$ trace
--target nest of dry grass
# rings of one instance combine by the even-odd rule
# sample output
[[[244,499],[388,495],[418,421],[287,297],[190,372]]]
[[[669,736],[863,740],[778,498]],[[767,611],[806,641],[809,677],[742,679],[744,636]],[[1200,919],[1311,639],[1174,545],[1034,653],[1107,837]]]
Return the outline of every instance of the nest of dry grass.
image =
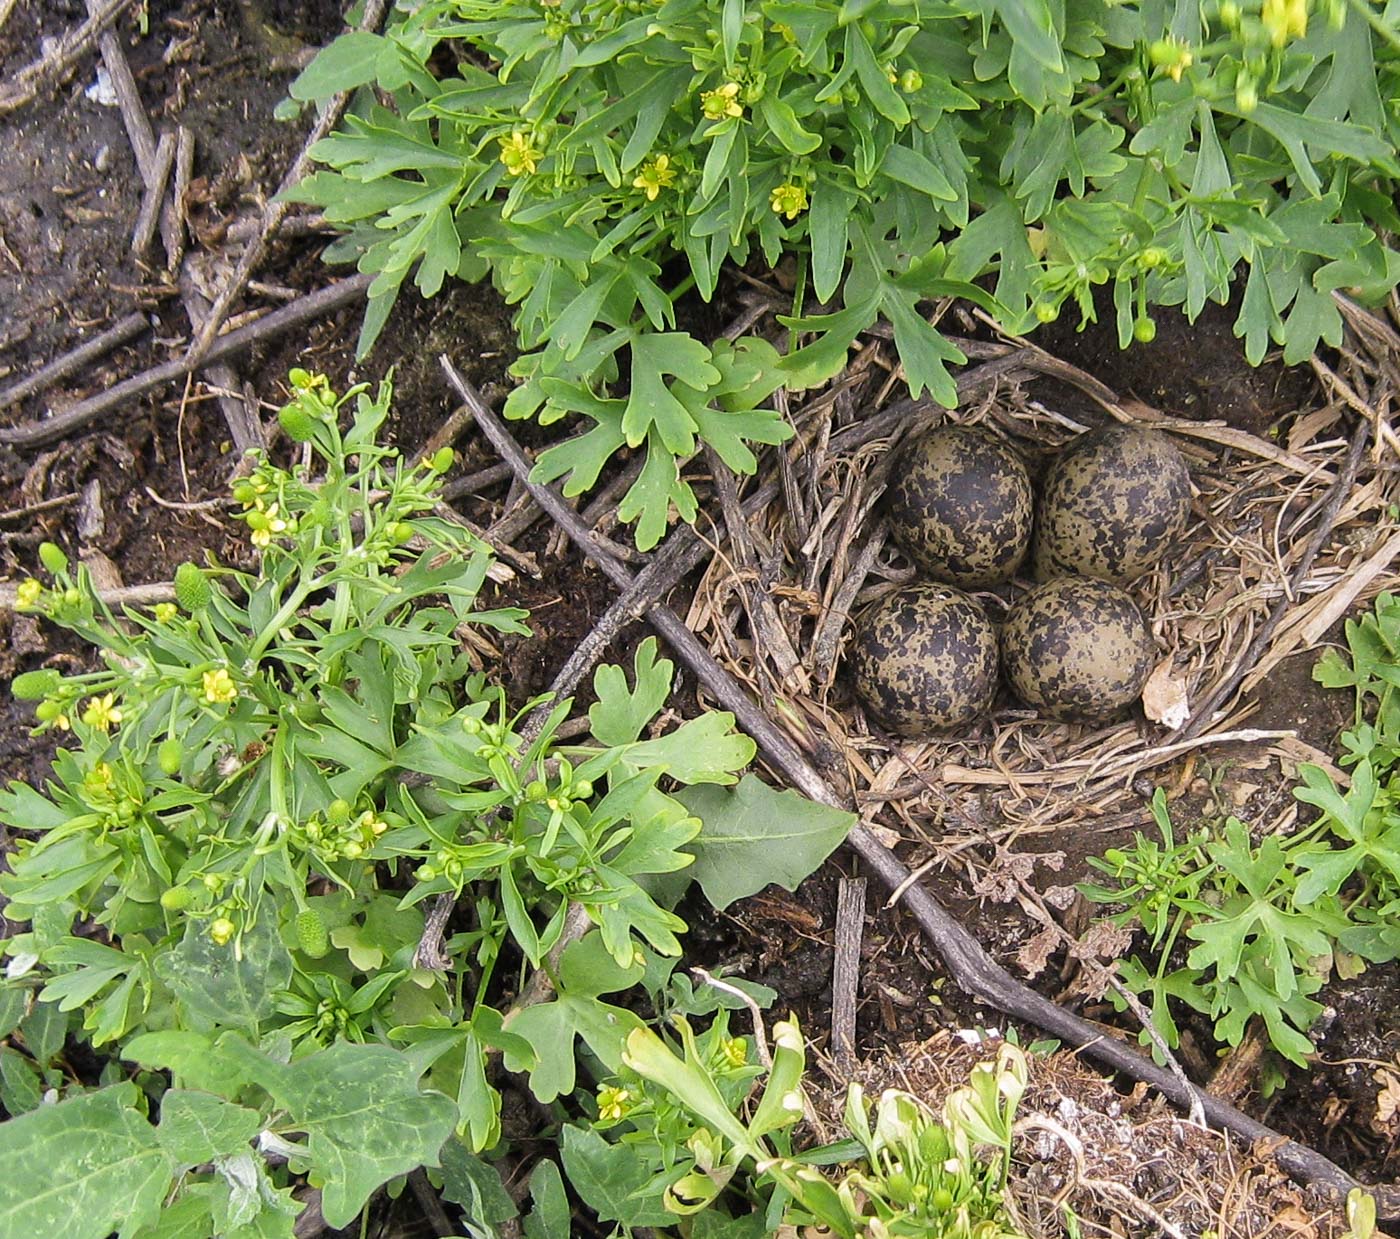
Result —
[[[1299,410],[1276,440],[1216,422],[1180,420],[1118,395],[1084,373],[1023,341],[963,345],[971,357],[985,359],[962,406],[951,412],[890,397],[901,384],[888,346],[875,340],[860,353],[840,381],[789,414],[798,431],[796,446],[771,456],[768,477],[776,497],[733,539],[716,534],[717,547],[686,620],[726,668],[753,690],[831,781],[849,791],[886,843],[912,845],[909,859],[964,866],[969,849],[1067,829],[1116,831],[1148,821],[1140,792],[1174,762],[1190,776],[1192,754],[1242,744],[1271,758],[1288,778],[1300,760],[1331,764],[1290,730],[1250,726],[1271,672],[1285,657],[1315,649],[1344,614],[1400,582],[1392,563],[1400,552],[1400,443],[1388,423],[1400,386],[1400,338],[1384,319],[1347,305],[1350,330],[1335,371],[1316,360],[1320,407]],[[1139,712],[1104,727],[1047,721],[1003,698],[991,716],[964,734],[913,743],[883,733],[852,701],[840,671],[852,617],[911,578],[914,570],[886,538],[879,501],[903,439],[942,421],[991,427],[1022,451],[1034,471],[1079,433],[1112,419],[1163,429],[1188,457],[1196,490],[1189,527],[1160,567],[1131,586],[1157,641],[1157,663]],[[1299,577],[1307,546],[1344,470],[1352,428],[1360,415],[1370,426],[1370,445],[1311,566]],[[1098,423],[1067,415],[1035,398],[1036,380],[1048,376],[1078,388]],[[1228,687],[1281,596],[1287,609],[1236,692]],[[1286,832],[1296,819],[1297,806],[1285,796],[1260,829]],[[1025,585],[979,594],[995,621]],[[1222,689],[1227,700],[1204,717],[1193,713]]]

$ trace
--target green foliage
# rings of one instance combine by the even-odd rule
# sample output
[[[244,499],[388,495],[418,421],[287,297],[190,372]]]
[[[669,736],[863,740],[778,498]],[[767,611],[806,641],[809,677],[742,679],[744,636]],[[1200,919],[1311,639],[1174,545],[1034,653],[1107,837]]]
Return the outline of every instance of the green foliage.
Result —
[[[1090,863],[1114,879],[1114,886],[1083,885],[1080,889],[1093,901],[1127,905],[1113,920],[1145,929],[1158,960],[1155,970],[1135,955],[1121,965],[1121,978],[1144,1002],[1167,1045],[1179,1043],[1171,1002],[1181,1002],[1210,1017],[1221,1041],[1238,1045],[1252,1016],[1260,1018],[1276,1051],[1305,1067],[1313,1047],[1305,1034],[1322,1009],[1312,998],[1334,967],[1348,969],[1400,958],[1400,717],[1395,688],[1400,668],[1400,601],[1385,593],[1373,614],[1346,626],[1350,660],[1329,650],[1314,671],[1323,685],[1356,690],[1357,725],[1342,734],[1342,764],[1352,766],[1350,786],[1343,792],[1323,768],[1303,764],[1295,798],[1322,811],[1314,823],[1290,837],[1268,836],[1254,844],[1245,825],[1232,817],[1214,838],[1204,831],[1176,844],[1162,792],[1152,802],[1162,844],[1138,835],[1133,848],[1112,850]],[[1184,965],[1173,967],[1173,948],[1188,943]]]
[[[867,1234],[994,1239],[1019,1235],[1002,1205],[1016,1108],[1027,1081],[1026,1063],[1019,1049],[1003,1045],[996,1061],[975,1067],[967,1085],[950,1093],[940,1120],[915,1096],[889,1089],[876,1105],[873,1128],[861,1088],[851,1085],[845,1115],[847,1141],[794,1155],[790,1130],[804,1113],[805,1050],[795,1019],[775,1023],[771,1065],[765,1070],[751,1064],[753,1041],[729,1035],[723,1015],[698,1035],[683,1018],[675,1021],[680,1053],[649,1028],[629,1035],[624,1070],[597,1092],[598,1118],[588,1127],[565,1128],[563,1150],[570,1181],[601,1218],[629,1227],[693,1221],[694,1233],[756,1238],[811,1227],[848,1239]],[[827,1164],[840,1168],[835,1182],[817,1168]]]
[[[853,825],[850,813],[810,801],[792,791],[775,791],[752,775],[745,775],[735,788],[697,787],[679,795],[689,810],[706,823],[706,831],[691,847],[696,859],[691,873],[713,906],[722,909],[739,899],[753,895],[770,883],[779,883],[793,891],[845,838]]]
[[[643,547],[656,542],[672,509],[690,520],[695,501],[677,466],[704,440],[740,471],[753,468],[750,444],[779,442],[791,432],[760,404],[778,383],[814,385],[839,370],[855,337],[881,316],[889,322],[910,388],[953,402],[950,366],[965,358],[928,320],[922,303],[952,295],[979,302],[1017,331],[1056,318],[1067,303],[1092,318],[1094,287],[1110,285],[1120,342],[1152,338],[1151,305],[1183,306],[1192,318],[1243,282],[1235,329],[1255,363],[1274,342],[1295,362],[1341,337],[1335,290],[1374,301],[1400,281],[1400,258],[1381,235],[1395,229],[1400,45],[1395,8],[1361,0],[1030,1],[856,0],[434,0],[401,8],[382,34],[348,33],[326,48],[291,87],[305,103],[363,87],[342,128],[313,149],[322,169],[292,191],[348,230],[327,256],[375,273],[360,347],[372,344],[405,280],[430,297],[450,278],[492,279],[512,306],[522,352],[507,413],[552,422],[573,414],[581,431],[543,454],[538,471],[580,494],[623,445],[646,450],[646,466],[622,506]],[[677,330],[675,299],[692,288],[710,300],[726,267],[787,262],[796,277],[788,357],[754,338],[709,346]]]
[[[348,1227],[379,1187],[441,1158],[451,1198],[480,1204],[481,1153],[501,1147],[499,1065],[523,1074],[540,1101],[574,1105],[581,1072],[616,1070],[641,1016],[611,996],[643,986],[668,1010],[715,1011],[673,971],[685,925],[652,891],[683,889],[708,824],[678,797],[698,785],[730,785],[756,752],[727,714],[711,713],[661,731],[675,669],[645,640],[631,669],[600,667],[584,736],[559,742],[572,702],[549,703],[543,726],[525,736],[520,713],[470,664],[457,635],[465,624],[524,634],[524,612],[478,606],[493,561],[472,535],[433,514],[446,457],[411,468],[378,441],[390,392],[334,394],[324,379],[297,371],[282,419],[313,463],[286,470],[258,456],[232,492],[259,558],[255,572],[188,563],[178,573],[180,603],[113,613],[55,545],[39,551],[52,580],[23,583],[19,604],[98,647],[102,669],[69,676],[43,669],[22,681],[39,728],[65,737],[44,789],[14,783],[0,795],[0,818],[18,837],[0,884],[8,919],[29,926],[0,943],[8,962],[0,989],[0,1157],[0,1231],[171,1239],[181,1236],[288,1236],[300,1206],[289,1198],[294,1175],[320,1188],[327,1222]],[[443,972],[417,966],[424,901],[446,892],[461,912]],[[557,1173],[540,1172],[527,1235],[568,1233],[568,1201]],[[756,838],[734,862],[766,881],[797,878],[788,838],[776,832],[765,849]],[[555,997],[504,1015],[528,968],[549,966]],[[104,1064],[91,1092],[61,1055],[69,1035],[87,1042]],[[594,927],[547,966],[572,906],[583,908]],[[827,848],[804,854],[813,869],[854,819],[823,817]]]

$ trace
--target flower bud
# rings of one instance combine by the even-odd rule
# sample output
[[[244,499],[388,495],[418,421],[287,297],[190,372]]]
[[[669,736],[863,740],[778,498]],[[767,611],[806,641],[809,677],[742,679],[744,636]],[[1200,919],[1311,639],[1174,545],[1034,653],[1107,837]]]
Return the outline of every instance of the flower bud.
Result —
[[[62,676],[57,670],[50,668],[43,668],[22,673],[14,677],[10,685],[11,694],[18,700],[38,700],[48,697],[59,689],[62,683]]]
[[[440,474],[446,473],[455,463],[455,453],[452,448],[446,446],[439,449],[430,459],[429,463],[433,472]]]
[[[203,571],[196,565],[187,561],[178,566],[174,575],[174,586],[176,599],[181,608],[189,613],[196,613],[208,606],[212,598],[212,589]]]
[[[54,543],[45,541],[41,543],[38,549],[39,558],[46,570],[55,575],[61,574],[67,571],[69,564],[68,556]]]
[[[1133,329],[1134,338],[1140,343],[1149,343],[1155,339],[1156,333],[1156,326],[1153,319],[1144,315],[1135,321]]]
[[[183,756],[183,745],[181,740],[172,736],[163,741],[159,746],[157,752],[157,761],[162,772],[168,776],[173,776],[177,774],[181,767]]]

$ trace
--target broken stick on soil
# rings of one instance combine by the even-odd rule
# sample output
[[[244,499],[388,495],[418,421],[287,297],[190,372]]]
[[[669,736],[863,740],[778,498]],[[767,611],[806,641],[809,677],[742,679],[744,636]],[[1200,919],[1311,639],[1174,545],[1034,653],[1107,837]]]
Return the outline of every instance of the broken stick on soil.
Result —
[[[97,336],[62,355],[28,377],[17,382],[0,392],[0,410],[44,390],[146,331],[150,325],[146,315],[134,311]]]
[[[857,823],[846,842],[889,889],[902,889],[902,901],[961,988],[972,997],[1082,1049],[1084,1055],[1112,1070],[1149,1084],[1182,1108],[1198,1103],[1208,1121],[1249,1142],[1264,1141],[1283,1170],[1340,1198],[1359,1184],[1319,1152],[1292,1140],[1194,1086],[1186,1087],[1170,1072],[1128,1046],[1106,1036],[1101,1028],[1062,1008],[1015,979],[988,955],[977,939],[920,884],[909,881],[909,870],[866,826]],[[848,811],[853,807],[832,789],[795,743],[760,710],[730,673],[720,666],[685,624],[669,608],[656,603],[647,612],[649,622],[758,745],[772,765],[809,799]],[[622,590],[631,585],[634,577],[624,564],[598,553],[571,507],[551,488],[530,480],[530,463],[508,430],[444,355],[440,361],[457,394],[471,405],[481,429],[539,503]],[[1368,1188],[1384,1217],[1400,1214],[1400,1188],[1377,1186]]]
[[[48,419],[0,430],[0,444],[21,448],[40,446],[60,439],[136,397],[183,377],[199,366],[236,355],[261,342],[352,303],[364,295],[375,274],[361,273],[307,295],[219,338],[202,358],[193,364],[184,356],[140,373],[71,406]]]

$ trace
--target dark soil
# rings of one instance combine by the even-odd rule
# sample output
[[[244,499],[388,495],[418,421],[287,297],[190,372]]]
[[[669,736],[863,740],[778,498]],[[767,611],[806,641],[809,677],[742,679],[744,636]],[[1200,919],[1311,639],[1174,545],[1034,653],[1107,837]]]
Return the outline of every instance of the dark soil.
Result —
[[[1098,320],[1078,329],[1069,313],[1037,332],[1035,341],[1057,356],[1096,376],[1122,396],[1131,396],[1170,415],[1195,420],[1218,420],[1260,434],[1276,420],[1306,406],[1312,397],[1313,379],[1305,367],[1290,368],[1269,357],[1256,370],[1243,363],[1242,344],[1232,329],[1239,307],[1208,302],[1193,324],[1180,309],[1158,308],[1152,311],[1158,333],[1151,345],[1120,349],[1112,306],[1106,294],[1097,299]]]
[[[55,93],[0,121],[0,383],[25,375],[136,308],[152,315],[152,331],[49,393],[0,412],[0,424],[24,423],[182,351],[191,327],[165,274],[128,257],[139,182],[118,113],[84,97],[94,73],[91,58]],[[13,581],[31,573],[39,541],[54,540],[77,557],[108,559],[129,584],[168,579],[179,562],[211,553],[227,563],[246,560],[245,542],[217,511],[172,510],[157,499],[189,504],[221,496],[233,464],[229,434],[217,404],[194,386],[158,392],[48,450],[0,453],[0,574]],[[197,134],[195,252],[215,278],[238,252],[222,246],[222,229],[233,217],[251,213],[275,189],[304,128],[271,120],[291,73],[265,67],[298,41],[321,42],[339,27],[336,6],[273,3],[264,17],[244,4],[151,4],[149,36],[122,29],[155,125],[189,124]],[[439,428],[453,407],[436,360],[444,351],[488,394],[505,389],[514,352],[508,310],[489,288],[452,287],[429,303],[407,290],[377,348],[361,363],[353,357],[360,312],[350,309],[238,361],[237,370],[268,406],[276,407],[292,364],[323,370],[338,385],[395,376],[394,441],[412,451]],[[1312,380],[1305,371],[1244,365],[1228,309],[1211,305],[1193,326],[1174,312],[1157,311],[1157,342],[1121,353],[1108,320],[1081,332],[1057,324],[1037,341],[1115,388],[1177,416],[1218,418],[1260,433],[1310,399]],[[1375,1123],[1374,1061],[1393,1061],[1400,1044],[1394,1018],[1400,971],[1388,966],[1326,991],[1335,1012],[1318,1046],[1323,1061],[1309,1075],[1293,1071],[1287,1092],[1254,1110],[1364,1176],[1394,1174],[1395,1144]],[[777,1010],[794,1010],[819,1043],[829,1027],[836,888],[855,863],[843,854],[794,893],[772,889],[723,913],[685,906],[695,963],[729,967],[778,990]],[[857,1032],[863,1053],[922,1039],[942,1028],[1005,1026],[1004,1019],[957,992],[930,946],[872,882],[868,895]],[[615,596],[612,587],[574,552],[551,556],[552,530],[540,524],[518,543],[542,564],[539,580],[522,574],[498,591],[497,603],[530,608],[533,638],[503,640],[500,678],[516,702],[540,692]],[[1252,726],[1296,726],[1307,741],[1326,750],[1349,714],[1348,700],[1312,684],[1308,659],[1299,656],[1274,672]],[[1000,962],[1019,974],[1016,953],[1033,929],[1017,903],[973,894],[959,875],[933,871],[925,881]],[[0,676],[92,657],[30,619],[0,614]],[[0,775],[39,784],[52,754],[51,740],[29,738],[30,706],[7,697],[0,705]],[[40,33],[53,34],[81,17],[82,4],[30,5],[14,13],[0,49],[0,71],[11,72],[31,56]],[[274,245],[259,276],[269,285],[303,291],[326,282],[315,242]],[[1085,857],[1132,835],[1127,825],[1117,833],[1040,841],[1035,850],[1064,853],[1061,871],[1035,870],[1039,885],[1067,884],[1086,876]],[[1034,984],[1061,997],[1074,972],[1056,955]],[[483,523],[500,509],[504,486],[459,506]],[[494,461],[472,438],[459,443],[466,472]],[[101,521],[80,526],[78,495],[95,489]],[[610,657],[625,660],[646,631],[639,623],[625,631]],[[537,444],[554,432],[526,426],[521,440]],[[1205,815],[1216,801],[1201,797],[1182,806]]]

